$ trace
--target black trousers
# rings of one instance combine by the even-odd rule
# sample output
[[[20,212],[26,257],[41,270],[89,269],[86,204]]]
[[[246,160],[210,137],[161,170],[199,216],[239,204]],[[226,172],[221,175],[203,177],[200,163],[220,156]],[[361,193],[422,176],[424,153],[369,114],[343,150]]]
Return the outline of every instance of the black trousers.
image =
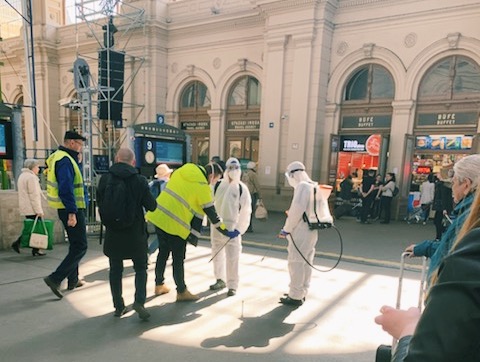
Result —
[[[159,243],[159,251],[157,257],[155,272],[156,279],[154,284],[159,285],[163,284],[165,279],[164,275],[167,262],[170,254],[172,254],[173,264],[173,277],[176,284],[178,293],[182,293],[187,289],[184,278],[184,261],[186,253],[186,247],[187,241],[177,236],[169,234],[156,227],[156,231]]]

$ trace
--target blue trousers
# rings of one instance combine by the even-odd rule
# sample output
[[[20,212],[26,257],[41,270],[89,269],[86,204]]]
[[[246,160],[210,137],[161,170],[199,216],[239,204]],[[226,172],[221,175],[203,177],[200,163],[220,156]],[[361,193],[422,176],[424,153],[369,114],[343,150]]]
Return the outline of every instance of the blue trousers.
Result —
[[[123,264],[123,259],[109,258],[110,269],[109,274],[110,288],[115,309],[121,309],[125,306],[122,294],[122,280],[124,267]],[[135,301],[137,304],[144,305],[146,300],[147,269],[147,257],[146,255],[139,258],[132,258],[135,275]]]
[[[58,215],[64,226],[68,236],[69,242],[69,249],[66,256],[54,272],[49,276],[55,283],[59,284],[66,278],[68,278],[68,285],[75,285],[78,281],[78,267],[79,263],[86,253],[88,246],[86,232],[86,224],[84,211],[82,208],[76,212],[77,223],[74,228],[67,225],[68,213],[65,209],[58,209]]]

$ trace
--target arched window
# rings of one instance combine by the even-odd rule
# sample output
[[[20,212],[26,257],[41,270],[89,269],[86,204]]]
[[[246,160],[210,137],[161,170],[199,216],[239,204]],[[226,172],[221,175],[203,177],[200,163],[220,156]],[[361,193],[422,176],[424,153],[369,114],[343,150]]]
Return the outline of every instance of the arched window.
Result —
[[[419,90],[419,100],[438,99],[447,100],[480,98],[480,70],[479,65],[467,58],[462,56],[451,56],[440,61],[428,70],[421,82]]]
[[[344,101],[362,101],[369,102],[372,100],[394,99],[394,83],[392,77],[388,71],[381,66],[374,64],[370,64],[362,67],[355,72],[349,80],[345,89]]]
[[[180,106],[184,109],[194,109],[209,108],[211,104],[210,94],[207,87],[202,83],[198,81],[194,81],[186,86],[182,93]]]
[[[192,162],[204,165],[208,163],[210,159],[209,154],[210,140],[210,116],[208,112],[211,107],[211,98],[210,93],[206,85],[199,81],[192,81],[185,86],[181,93],[179,104],[179,114],[180,128],[184,130],[190,137],[192,153]]]
[[[231,89],[228,100],[228,106],[247,108],[254,107],[259,107],[261,103],[261,87],[258,80],[250,76],[245,76],[238,79],[234,84]]]
[[[226,137],[225,152],[226,158],[230,157],[234,157],[246,160],[258,161],[259,155],[259,139],[260,119],[261,91],[261,85],[257,79],[251,76],[245,75],[235,80],[230,89],[228,95],[228,106],[226,118]]]

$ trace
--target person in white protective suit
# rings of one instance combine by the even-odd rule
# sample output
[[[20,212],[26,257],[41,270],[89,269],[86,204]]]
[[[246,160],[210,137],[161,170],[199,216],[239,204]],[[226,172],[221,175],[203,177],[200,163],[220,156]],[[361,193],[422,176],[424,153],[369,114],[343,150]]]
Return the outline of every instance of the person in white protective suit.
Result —
[[[310,284],[312,269],[305,259],[312,265],[315,253],[315,247],[318,237],[318,230],[310,229],[305,217],[314,222],[326,223],[332,225],[333,219],[328,209],[328,205],[327,201],[318,188],[318,184],[310,179],[305,171],[305,167],[300,161],[296,161],[289,164],[285,175],[290,186],[294,188],[293,198],[289,209],[287,212],[287,218],[284,226],[279,235],[282,238],[287,238],[288,242],[288,266],[290,277],[289,292],[280,299],[280,303],[287,305],[301,306],[305,300]],[[300,249],[301,255],[297,249]]]
[[[233,229],[237,230],[241,233],[236,237],[230,239],[218,232],[215,228],[211,228],[211,237],[214,274],[217,282],[210,286],[210,290],[218,290],[228,287],[227,297],[235,295],[238,288],[239,278],[239,259],[242,247],[241,242],[242,238],[241,235],[245,233],[249,225],[251,213],[251,197],[248,188],[244,183],[240,181],[241,175],[241,170],[239,161],[235,158],[229,158],[226,162],[226,169],[224,173],[224,177],[214,186],[214,198],[215,208],[218,214],[222,219],[228,230]]]

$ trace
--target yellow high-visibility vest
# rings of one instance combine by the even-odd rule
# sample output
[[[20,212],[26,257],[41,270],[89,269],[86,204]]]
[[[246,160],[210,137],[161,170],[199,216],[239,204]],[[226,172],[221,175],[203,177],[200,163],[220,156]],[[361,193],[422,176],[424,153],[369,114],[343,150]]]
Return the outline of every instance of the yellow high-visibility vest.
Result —
[[[186,241],[190,233],[199,238],[201,223],[205,214],[204,209],[213,205],[213,197],[211,189],[202,170],[196,164],[188,163],[175,171],[172,175],[165,188],[157,198],[157,209],[152,212],[147,212],[146,219],[165,232],[169,234],[178,236]]]
[[[48,167],[47,180],[47,200],[50,207],[57,209],[65,209],[65,206],[59,197],[58,183],[55,172],[56,163],[64,157],[68,157],[73,165],[74,173],[74,195],[77,208],[82,209],[86,208],[83,179],[82,174],[76,161],[66,152],[61,150],[57,150],[46,161]]]

